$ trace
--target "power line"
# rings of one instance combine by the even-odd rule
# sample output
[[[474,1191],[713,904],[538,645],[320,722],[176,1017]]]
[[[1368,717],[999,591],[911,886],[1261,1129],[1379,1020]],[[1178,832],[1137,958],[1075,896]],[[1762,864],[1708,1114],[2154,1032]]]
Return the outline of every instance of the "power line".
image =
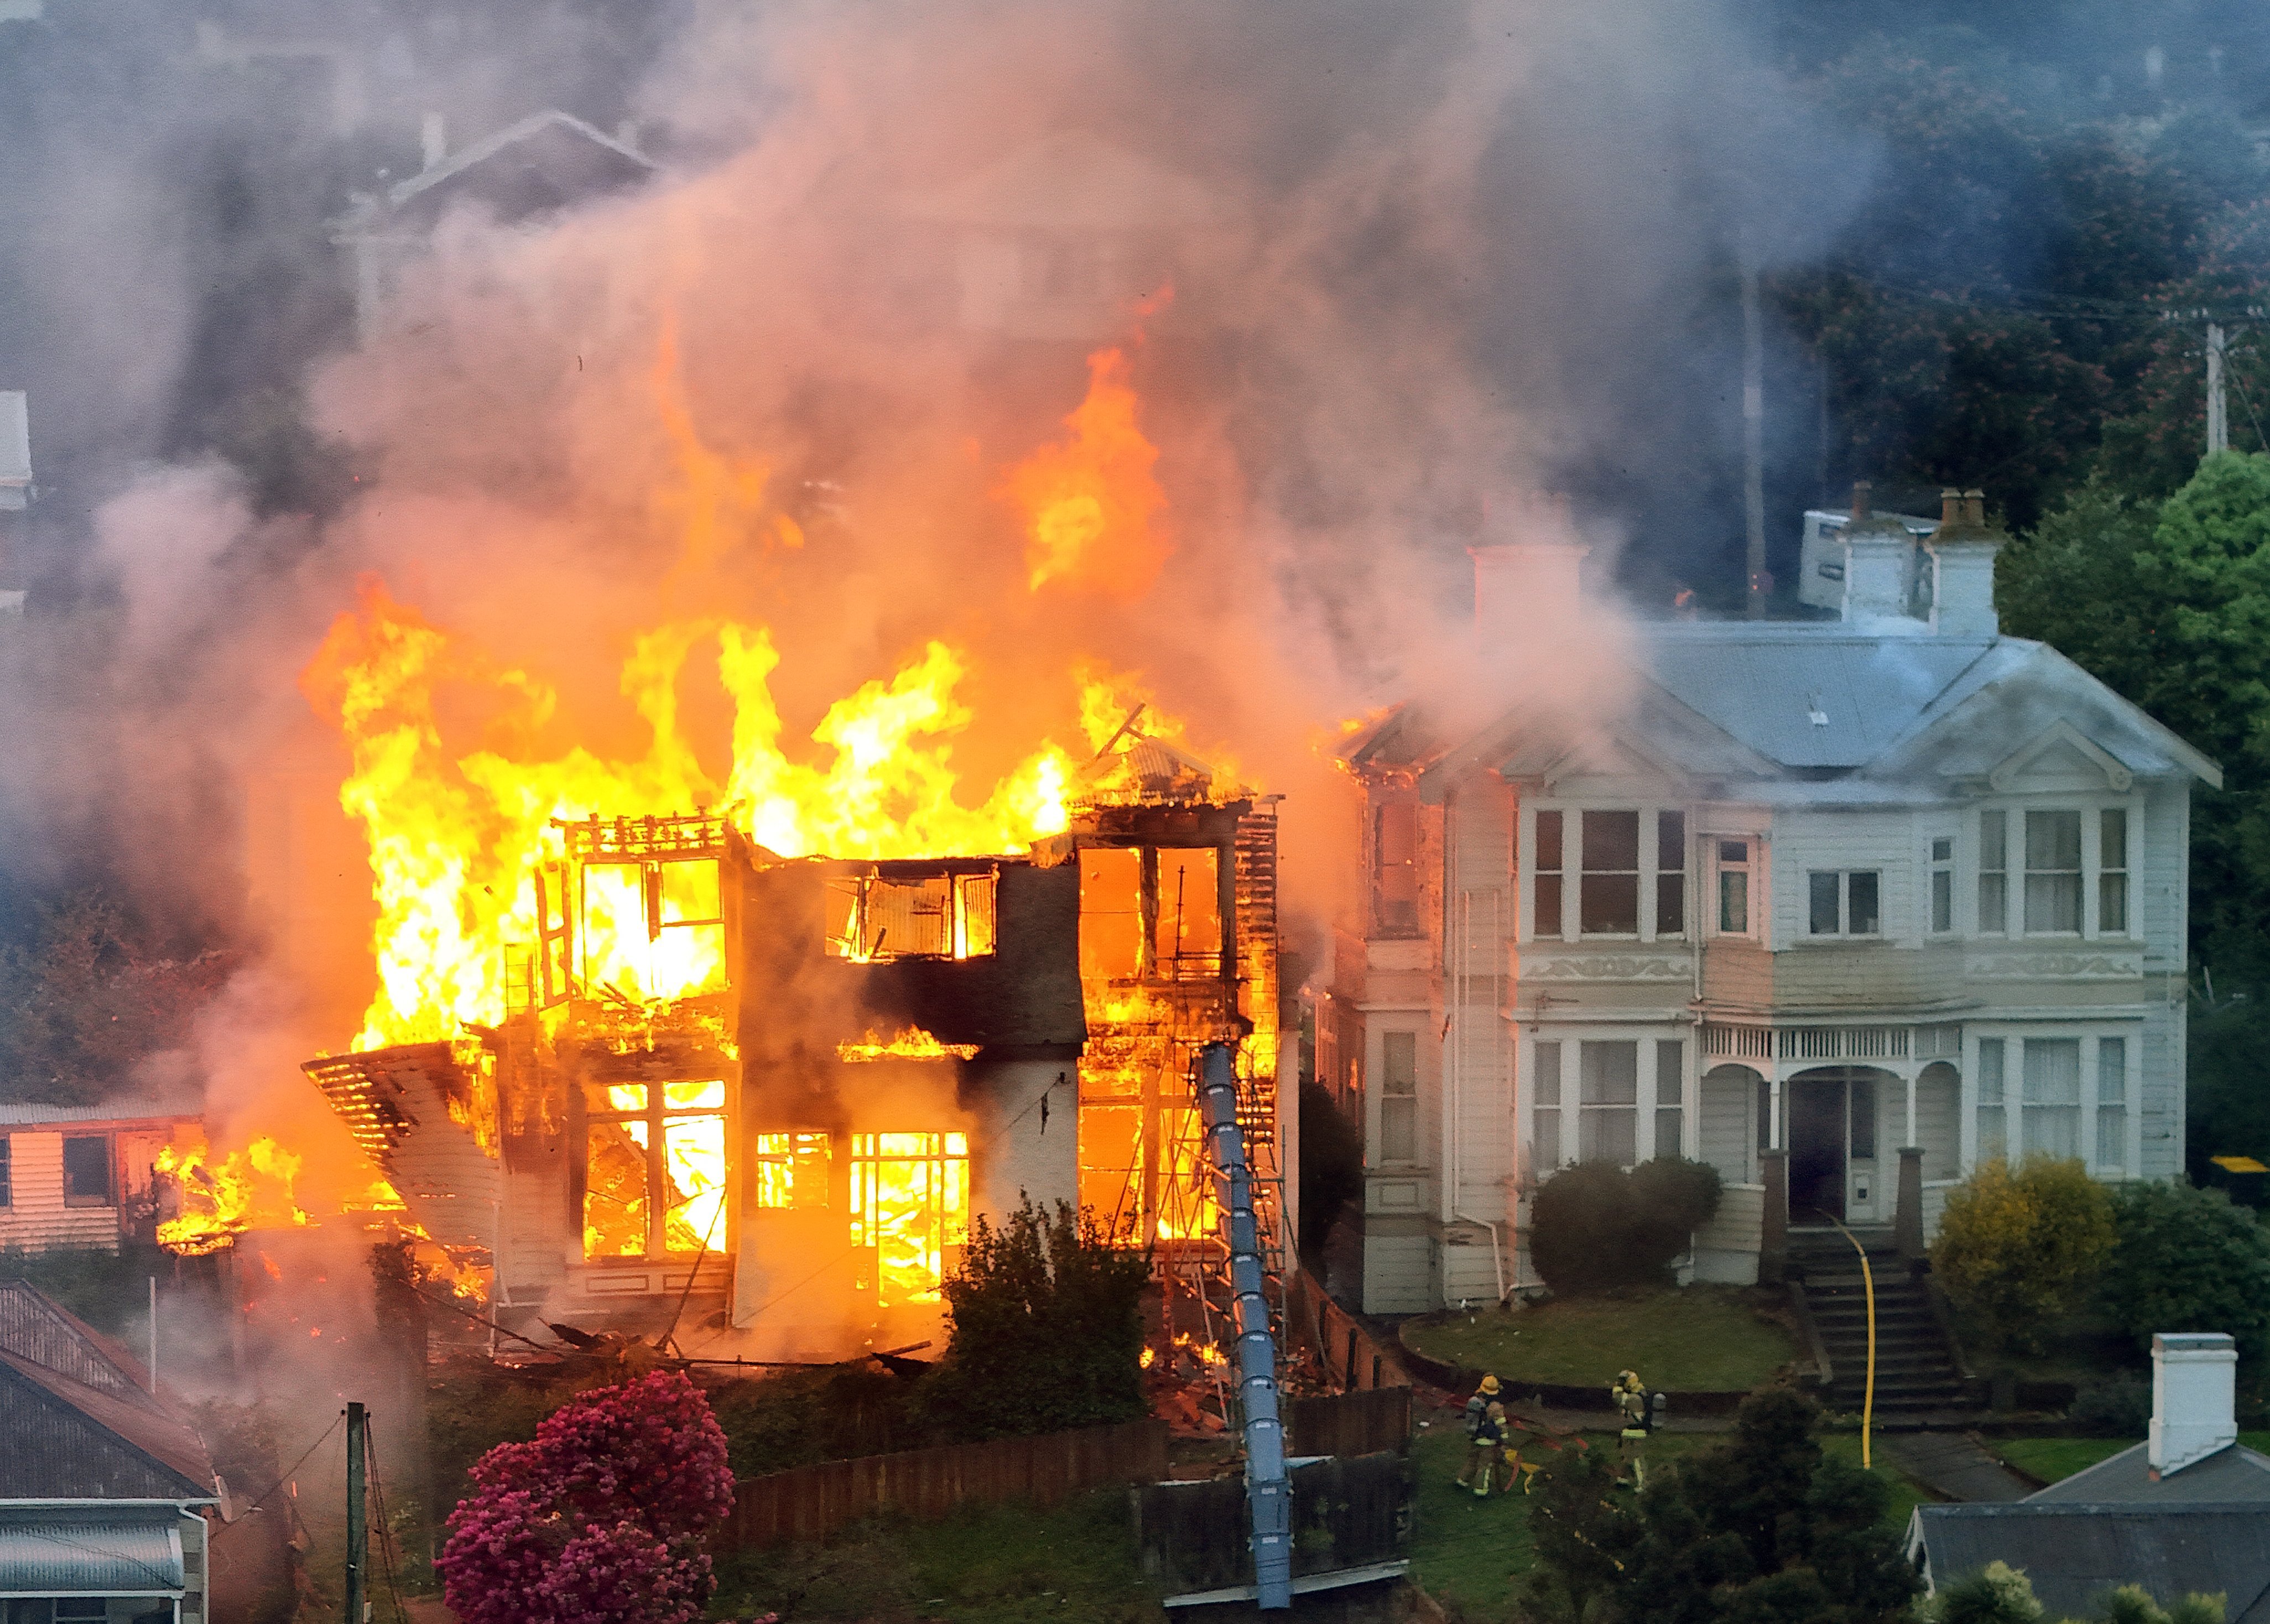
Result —
[[[248,1512],[259,1507],[266,1499],[294,1477],[300,1469],[342,1424],[344,1414],[337,1417],[300,1457],[259,1496],[246,1503],[244,1509]],[[239,1519],[225,1525],[213,1538],[223,1537],[234,1527],[241,1525],[242,1518],[241,1514]]]

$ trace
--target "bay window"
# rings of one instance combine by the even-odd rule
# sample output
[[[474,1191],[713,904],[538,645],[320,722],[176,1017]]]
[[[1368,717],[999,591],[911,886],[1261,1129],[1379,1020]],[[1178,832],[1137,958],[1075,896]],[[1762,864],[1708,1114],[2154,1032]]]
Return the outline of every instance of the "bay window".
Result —
[[[1629,1040],[1586,1041],[1579,1044],[1579,1116],[1578,1160],[1585,1161],[1600,1161],[1628,1167],[1636,1160],[1637,1042]]]
[[[2110,1036],[2098,1039],[2095,1163],[2103,1169],[2125,1168],[2126,1159],[2126,1041],[2124,1037]]]
[[[2081,814],[2076,811],[2028,811],[2025,814],[2025,929],[2028,934],[2076,934],[2081,930]]]
[[[1538,1041],[1534,1045],[1534,1073],[1532,1090],[1532,1174],[1539,1175],[1557,1169],[1562,1163],[1562,1044],[1556,1041]]]
[[[1383,1033],[1380,1088],[1380,1153],[1383,1162],[1411,1162],[1418,1160],[1418,1112],[1416,1066],[1416,1034],[1409,1032]]]
[[[1636,811],[1584,811],[1580,815],[1580,929],[1584,935],[1637,935],[1639,926],[1639,813]]]

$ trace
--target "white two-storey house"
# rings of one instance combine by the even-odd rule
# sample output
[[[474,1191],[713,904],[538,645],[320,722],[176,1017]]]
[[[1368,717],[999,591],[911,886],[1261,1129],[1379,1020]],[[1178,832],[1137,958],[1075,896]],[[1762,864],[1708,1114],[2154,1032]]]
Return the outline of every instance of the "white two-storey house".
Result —
[[[1363,1307],[1390,1313],[1495,1298],[1533,1280],[1524,1247],[1526,1196],[1571,1161],[1682,1155],[1715,1164],[1728,1192],[1690,1259],[1695,1278],[1742,1282],[1775,1276],[1790,1223],[1901,1224],[1912,1245],[1928,1241],[1949,1185],[1992,1156],[2080,1158],[2100,1178],[2170,1177],[2183,1165],[2188,805],[2193,782],[2219,783],[2214,764],[2048,646],[1999,634],[1991,596],[1996,548],[1977,494],[1955,495],[1935,536],[1869,520],[1863,492],[1847,531],[1844,618],[1822,623],[1676,621],[1642,627],[1630,696],[1605,723],[1576,730],[1518,704],[1480,732],[1450,733],[1409,707],[1360,734],[1344,753],[1367,794],[1365,916],[1340,942],[1333,990],[1319,1007],[1319,1072],[1361,1118],[1366,1144]],[[1562,622],[1576,610],[1576,548],[1478,548],[1478,603],[1507,606],[1504,637]]]

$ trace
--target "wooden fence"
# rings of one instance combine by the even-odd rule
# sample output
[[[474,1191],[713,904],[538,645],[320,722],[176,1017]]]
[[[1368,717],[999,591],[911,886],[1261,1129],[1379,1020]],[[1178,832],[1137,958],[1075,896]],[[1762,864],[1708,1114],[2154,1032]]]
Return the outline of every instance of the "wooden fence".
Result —
[[[1352,1390],[1410,1386],[1411,1378],[1394,1353],[1379,1343],[1361,1322],[1333,1301],[1304,1265],[1287,1272],[1284,1278],[1287,1295],[1284,1316],[1289,1339],[1314,1352],[1327,1378],[1337,1390]]]
[[[1109,1426],[824,1463],[738,1482],[734,1510],[718,1536],[718,1549],[731,1549],[819,1539],[864,1516],[887,1508],[897,1516],[938,1518],[958,1505],[1025,1500],[1046,1506],[1090,1488],[1155,1480],[1167,1476],[1168,1427],[1162,1420],[1150,1418]]]
[[[1402,1384],[1335,1394],[1287,1398],[1282,1406],[1289,1453],[1297,1456],[1362,1456],[1384,1451],[1404,1452],[1409,1445],[1412,1427],[1412,1388]]]

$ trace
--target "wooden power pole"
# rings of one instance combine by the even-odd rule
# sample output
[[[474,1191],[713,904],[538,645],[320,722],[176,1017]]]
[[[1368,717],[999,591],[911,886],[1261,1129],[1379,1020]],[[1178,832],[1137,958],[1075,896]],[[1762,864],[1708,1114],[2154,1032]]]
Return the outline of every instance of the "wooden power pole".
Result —
[[[2206,455],[2211,456],[2228,449],[2229,441],[2225,378],[2227,337],[2224,327],[2219,323],[2209,321],[2206,329]]]

